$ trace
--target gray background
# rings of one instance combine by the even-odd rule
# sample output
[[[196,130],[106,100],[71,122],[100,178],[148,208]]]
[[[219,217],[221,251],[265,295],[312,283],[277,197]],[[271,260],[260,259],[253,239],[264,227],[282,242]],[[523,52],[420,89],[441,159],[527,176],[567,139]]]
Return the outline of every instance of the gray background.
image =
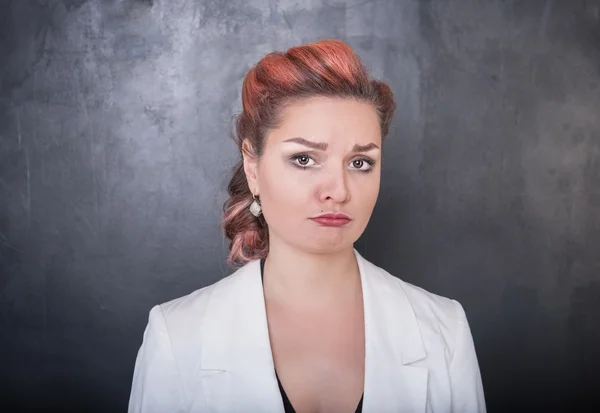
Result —
[[[54,411],[115,412],[125,410],[135,358],[151,306],[207,285],[231,273],[225,264],[226,244],[218,229],[230,169],[239,155],[227,135],[230,116],[239,111],[242,75],[266,53],[327,37],[341,38],[352,45],[375,76],[391,83],[399,108],[385,146],[381,196],[368,229],[356,247],[368,259],[409,282],[459,300],[467,310],[476,344],[490,412],[571,410],[576,402],[598,400],[600,326],[600,0],[511,1],[323,0],[153,0],[0,0],[0,353],[0,411],[39,407]]]

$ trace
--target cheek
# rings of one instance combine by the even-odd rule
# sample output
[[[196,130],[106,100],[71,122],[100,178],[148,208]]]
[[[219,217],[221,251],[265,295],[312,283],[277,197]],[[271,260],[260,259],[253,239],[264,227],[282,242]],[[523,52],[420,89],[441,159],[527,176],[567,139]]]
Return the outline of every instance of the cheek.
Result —
[[[289,215],[290,211],[301,207],[306,204],[309,188],[307,185],[306,178],[296,171],[279,161],[280,162],[271,162],[262,169],[259,180],[259,185],[262,193],[263,207],[274,219],[278,216],[282,216]]]
[[[370,215],[377,201],[378,196],[380,187],[380,180],[377,175],[368,181],[363,183],[358,190],[356,195],[359,200],[360,206],[364,213]]]

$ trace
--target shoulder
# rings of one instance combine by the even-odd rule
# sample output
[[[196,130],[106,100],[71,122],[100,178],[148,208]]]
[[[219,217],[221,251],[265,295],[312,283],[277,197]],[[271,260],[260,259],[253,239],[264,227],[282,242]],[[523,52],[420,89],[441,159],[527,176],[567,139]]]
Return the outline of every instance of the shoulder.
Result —
[[[235,326],[240,314],[245,312],[249,306],[253,305],[250,298],[256,295],[255,289],[260,288],[260,280],[255,280],[253,276],[260,269],[254,268],[259,265],[259,261],[253,261],[248,263],[222,279],[212,284],[194,291],[188,294],[154,306],[150,312],[149,323],[161,327],[165,335],[170,340],[173,351],[177,354],[185,354],[197,352],[198,345],[205,341],[210,334],[223,329],[224,325]]]
[[[371,279],[381,287],[388,290],[393,294],[397,296],[399,295],[407,299],[416,313],[435,315],[445,318],[452,318],[456,316],[457,306],[461,305],[454,299],[440,295],[405,281],[382,268],[364,259],[363,264]]]
[[[209,310],[215,314],[219,314],[219,307],[227,307],[231,305],[248,286],[251,280],[249,268],[257,263],[252,262],[240,268],[231,274],[220,280],[212,284],[194,291],[188,294],[163,303],[158,305],[170,330],[188,329],[192,325],[201,323],[205,316]]]
[[[447,344],[451,344],[455,342],[456,333],[466,324],[466,317],[463,307],[457,300],[434,293],[405,281],[391,274],[386,270],[366,261],[366,266],[373,281],[379,285],[378,290],[386,292],[389,297],[384,299],[400,302],[405,300],[409,305],[404,308],[413,313],[422,334],[429,336],[443,337]]]
[[[457,300],[436,294],[419,287],[403,281],[400,281],[402,287],[408,296],[411,303],[423,337],[426,342],[433,338],[440,339],[451,349],[454,349],[460,345],[462,335],[466,327],[468,330],[468,324],[464,310],[462,306]]]
[[[452,298],[439,295],[402,280],[398,279],[400,286],[406,294],[409,299],[418,318],[433,318],[438,322],[444,324],[455,325],[463,315],[463,310],[461,304],[456,300]]]

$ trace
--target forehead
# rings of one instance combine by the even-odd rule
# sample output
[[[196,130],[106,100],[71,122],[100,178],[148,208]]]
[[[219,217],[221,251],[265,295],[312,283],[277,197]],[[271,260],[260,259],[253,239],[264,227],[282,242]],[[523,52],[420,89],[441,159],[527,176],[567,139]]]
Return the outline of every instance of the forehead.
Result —
[[[288,104],[282,111],[282,121],[279,127],[271,132],[270,139],[275,143],[291,137],[299,136],[308,139],[332,144],[345,142],[349,144],[373,142],[377,144],[381,140],[379,120],[375,108],[372,104],[352,99],[320,97],[306,99]]]

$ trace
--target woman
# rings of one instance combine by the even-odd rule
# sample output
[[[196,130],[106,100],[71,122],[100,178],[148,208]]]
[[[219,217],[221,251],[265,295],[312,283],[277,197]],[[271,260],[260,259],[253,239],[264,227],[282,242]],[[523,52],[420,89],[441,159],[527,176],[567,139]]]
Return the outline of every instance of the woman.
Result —
[[[346,412],[485,412],[485,404],[477,359],[465,313],[458,302],[438,296],[404,282],[364,259],[352,246],[365,229],[376,202],[380,185],[382,139],[387,135],[395,105],[390,87],[370,78],[360,60],[346,43],[331,39],[268,54],[245,76],[242,91],[243,110],[237,119],[236,139],[242,155],[229,186],[230,199],[224,205],[223,229],[231,241],[229,263],[242,266],[235,273],[214,284],[150,310],[149,320],[136,362],[128,412],[263,412]]]

